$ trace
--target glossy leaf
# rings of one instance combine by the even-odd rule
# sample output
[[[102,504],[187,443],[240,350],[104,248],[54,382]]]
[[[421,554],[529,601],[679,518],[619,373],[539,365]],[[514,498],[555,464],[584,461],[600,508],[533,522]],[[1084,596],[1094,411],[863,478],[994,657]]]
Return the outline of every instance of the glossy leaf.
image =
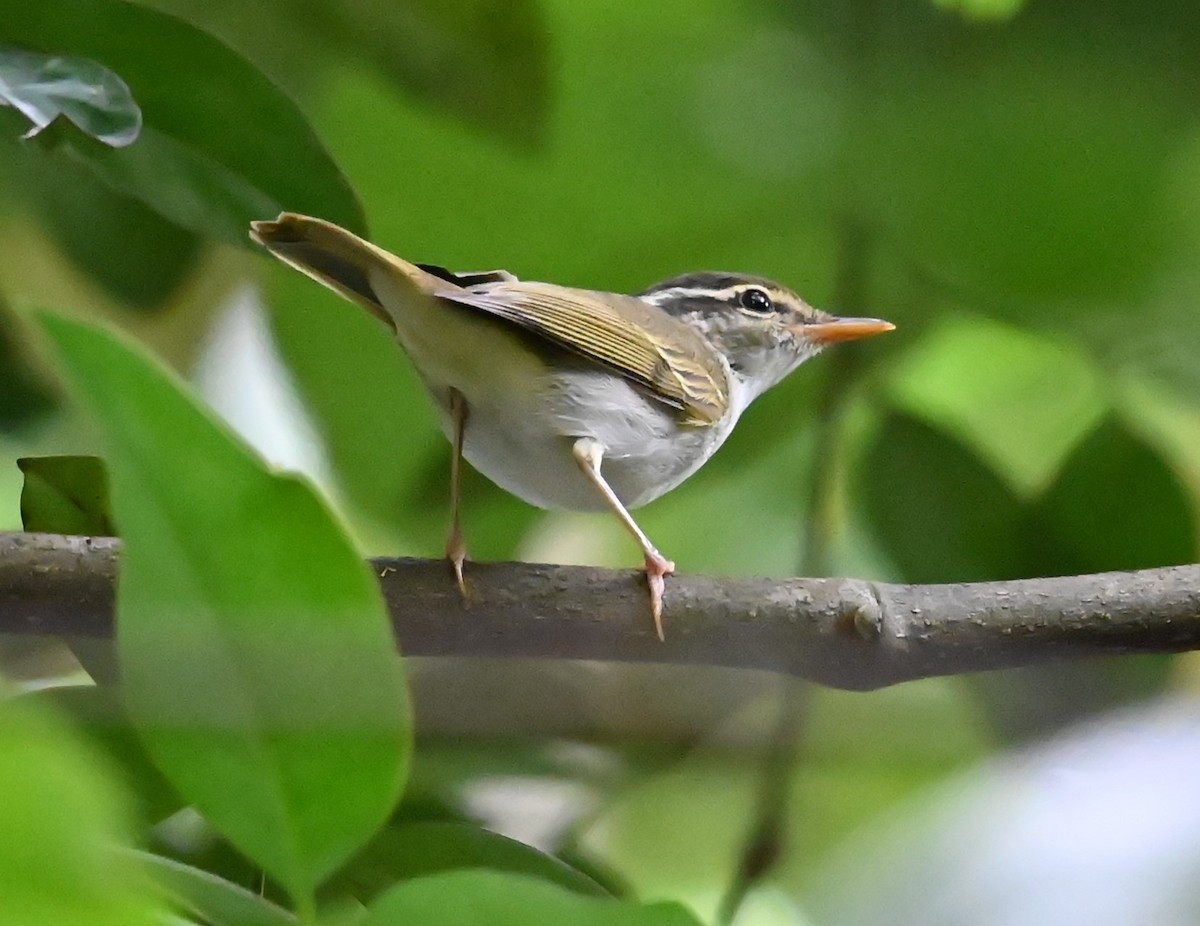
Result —
[[[552,856],[512,839],[467,823],[430,821],[393,825],[383,830],[354,858],[347,863],[328,887],[334,894],[347,892],[366,904],[397,882],[456,869],[477,868],[528,875],[584,895],[607,896],[607,892],[592,879]]]
[[[414,923],[431,926],[526,926],[530,923],[569,923],[575,926],[697,926],[698,921],[681,907],[670,903],[643,905],[603,898],[587,897],[529,876],[490,871],[461,871],[415,879],[392,889],[373,904],[361,926],[407,926]]]
[[[299,905],[306,906],[317,882],[360,845],[391,811],[405,779],[411,734],[405,686],[389,622],[375,579],[312,489],[295,478],[271,475],[243,446],[210,420],[163,368],[104,330],[45,314],[41,319],[81,402],[105,432],[117,511],[125,540],[117,622],[117,638],[129,710],[155,761],[178,789],[230,840],[288,888]]]
[[[208,872],[171,859],[145,852],[133,852],[132,857],[144,867],[148,874],[184,910],[212,926],[293,926],[298,922],[294,915],[259,895]]]
[[[125,147],[136,139],[142,124],[141,112],[128,87],[117,74],[89,59],[11,47],[0,47],[0,103],[12,106],[29,119],[33,126],[25,135],[31,138],[59,118],[66,118],[88,134],[111,147]]]
[[[128,859],[118,854],[117,845],[129,839],[116,787],[105,765],[48,713],[21,699],[0,704],[0,865],[0,922],[17,926],[50,923],[69,923],[75,926],[150,926],[153,922],[150,893]]]
[[[88,456],[22,457],[16,462],[25,478],[20,502],[22,521],[25,531],[93,536],[116,536],[109,495],[107,471],[101,458]]]
[[[288,209],[312,213],[362,231],[362,213],[346,182],[294,104],[248,62],[208,34],[176,18],[120,0],[60,0],[54,3],[0,5],[0,42],[32,48],[51,48],[92,59],[122,76],[143,109],[144,127],[137,143],[116,151],[69,127],[55,122],[39,139],[47,155],[82,162],[114,189],[139,199],[179,226],[245,245],[247,222]]]

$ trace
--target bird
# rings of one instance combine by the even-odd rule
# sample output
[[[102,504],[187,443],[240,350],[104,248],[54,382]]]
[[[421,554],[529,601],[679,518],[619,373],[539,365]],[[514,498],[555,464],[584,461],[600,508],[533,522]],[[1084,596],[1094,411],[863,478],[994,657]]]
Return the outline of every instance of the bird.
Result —
[[[458,511],[462,459],[497,485],[526,502],[545,509],[612,512],[641,547],[656,636],[665,640],[662,616],[666,577],[676,570],[636,522],[630,511],[657,499],[693,475],[727,439],[744,411],[756,398],[829,345],[890,331],[895,325],[878,318],[838,317],[809,305],[791,289],[759,276],[707,271],[674,276],[632,296],[522,280],[504,270],[458,273],[433,264],[411,263],[337,225],[318,218],[285,212],[272,221],[252,221],[250,237],[276,258],[367,310],[384,324],[413,363],[452,446],[450,473],[450,524],[446,550],[459,590],[467,597],[464,564],[468,558]]]

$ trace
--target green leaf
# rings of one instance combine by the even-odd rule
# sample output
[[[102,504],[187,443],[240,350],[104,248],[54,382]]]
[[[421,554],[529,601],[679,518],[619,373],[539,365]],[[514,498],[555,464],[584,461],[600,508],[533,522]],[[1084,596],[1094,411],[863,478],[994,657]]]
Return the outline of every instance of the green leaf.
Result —
[[[856,497],[860,499],[862,511],[904,580],[914,582],[962,582],[1019,577],[1024,571],[1024,511],[1010,489],[970,451],[941,433],[906,416],[890,414],[862,456],[856,477]]]
[[[349,68],[365,73],[376,72],[411,99],[480,128],[493,136],[527,146],[543,139],[551,113],[551,35],[543,5],[537,0],[410,0],[402,4],[379,0],[259,0],[251,6],[240,0],[155,0],[149,4],[197,23],[243,52],[292,92],[305,97],[332,69]]]
[[[982,21],[1005,20],[1014,16],[1025,6],[1025,0],[932,0],[935,6],[941,9],[956,11],[965,19]]]
[[[849,29],[840,5],[793,5],[799,17],[825,18],[830,35],[811,38],[843,50],[842,68],[856,91],[858,107],[846,159],[863,193],[863,208],[921,271],[950,289],[1011,318],[1019,311],[1028,319],[1055,326],[1086,318],[1094,301],[1138,299],[1167,264],[1190,205],[1162,196],[1174,159],[1189,144],[1196,126],[1197,9],[1194,5],[1115,3],[1101,10],[1084,1],[1032,3],[1004,26],[957,22],[928,3],[901,4],[884,17],[862,0],[848,4],[871,28]]]
[[[443,926],[527,926],[531,923],[569,923],[573,926],[695,926],[699,922],[680,906],[670,903],[643,905],[602,898],[586,897],[549,883],[523,875],[488,871],[462,871],[420,878],[395,887],[374,904],[360,926]]]
[[[73,685],[45,689],[24,696],[24,700],[37,704],[47,704],[61,715],[70,719],[75,729],[97,753],[103,754],[122,779],[128,793],[134,796],[140,813],[140,820],[147,825],[155,823],[181,808],[182,802],[176,791],[153,764],[131,723],[116,691],[111,687],[91,685]]]
[[[1109,420],[1094,430],[1069,459],[1055,484],[1032,506],[1030,530],[1031,553],[1038,573],[1068,575],[1191,563],[1197,555],[1197,524],[1192,501],[1179,478],[1154,450],[1135,437],[1118,420]]]
[[[397,882],[453,869],[480,868],[529,875],[584,895],[607,896],[607,891],[589,877],[556,858],[517,841],[470,824],[438,821],[410,823],[388,827],[379,833],[356,857],[346,864],[327,887],[333,893],[349,893],[366,904]]]
[[[25,136],[31,138],[59,117],[65,118],[96,139],[112,147],[122,147],[133,143],[141,129],[142,114],[128,87],[116,74],[94,61],[70,55],[49,54],[10,47],[0,47],[0,105],[11,105],[27,117],[34,126]]]
[[[293,926],[297,921],[294,915],[259,895],[208,872],[171,859],[145,852],[132,852],[133,857],[145,867],[149,875],[188,913],[193,914],[211,926]]]
[[[132,864],[118,852],[116,846],[129,840],[117,791],[102,762],[47,713],[20,699],[0,704],[0,858],[0,922],[14,926],[57,923],[75,926],[149,926],[153,923],[149,893]]]
[[[0,293],[0,433],[15,431],[27,426],[52,410],[55,405],[54,397],[38,374],[29,364],[16,321]]]
[[[16,462],[24,476],[21,503],[22,524],[26,531],[94,536],[116,536],[109,496],[107,473],[102,459],[90,456],[21,457]]]
[[[365,0],[352,4],[328,0],[308,3],[314,21],[322,26],[324,34],[360,63],[365,59],[419,98],[498,134],[528,144],[542,140],[550,101],[550,46],[548,25],[540,4],[531,0],[460,0],[451,4],[435,0],[414,0],[401,4],[385,0]]]
[[[987,756],[991,743],[988,729],[979,722],[977,706],[966,697],[956,679],[930,679],[918,685],[903,685],[863,694],[813,687],[801,705],[804,715],[799,746],[802,754],[794,769],[787,806],[786,830],[782,841],[784,854],[770,880],[801,896],[820,886],[823,860],[841,846],[846,838],[873,821],[889,815],[957,770],[973,767]]]
[[[196,265],[201,249],[201,237],[172,223],[133,196],[121,194],[104,184],[89,168],[56,158],[21,158],[29,169],[22,174],[22,192],[31,202],[43,227],[72,262],[85,271],[112,296],[133,309],[148,310],[161,309]]]
[[[361,210],[346,181],[293,102],[243,58],[211,36],[174,17],[118,0],[60,0],[56,3],[0,4],[0,41],[24,47],[91,58],[120,75],[142,107],[145,125],[137,143],[116,151],[58,121],[41,134],[39,155],[82,162],[115,190],[138,199],[179,226],[245,246],[249,220],[272,216],[284,208],[315,214],[361,232],[365,226]]]
[[[739,858],[754,827],[757,800],[761,792],[762,772],[742,756],[735,761],[721,749],[701,749],[663,771],[650,774],[622,790],[590,818],[578,838],[580,850],[629,885],[631,896],[673,896],[685,901],[707,921],[715,917],[721,892],[729,886],[738,870]],[[750,713],[744,710],[737,715],[744,720]]]
[[[1067,455],[1101,419],[1109,406],[1101,374],[1080,349],[1060,336],[1055,338],[982,318],[956,315],[943,320],[917,342],[889,376],[888,398],[909,413],[951,434],[978,453],[1018,494],[1027,497],[1046,489]]]
[[[377,581],[311,487],[293,477],[272,475],[236,440],[204,414],[169,372],[112,334],[62,317],[45,315],[39,320],[56,348],[77,396],[106,434],[116,508],[125,540],[116,634],[130,713],[156,762],[180,792],[238,847],[285,885],[304,911],[316,884],[387,818],[402,788],[410,751],[411,725],[403,674]]]

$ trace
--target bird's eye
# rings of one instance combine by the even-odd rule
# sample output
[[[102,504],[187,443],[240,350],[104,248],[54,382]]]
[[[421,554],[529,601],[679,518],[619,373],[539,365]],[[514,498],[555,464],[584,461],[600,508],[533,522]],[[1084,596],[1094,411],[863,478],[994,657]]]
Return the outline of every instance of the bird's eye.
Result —
[[[760,314],[770,314],[774,309],[773,303],[767,292],[758,288],[747,288],[740,293],[739,300],[740,307],[753,313]]]

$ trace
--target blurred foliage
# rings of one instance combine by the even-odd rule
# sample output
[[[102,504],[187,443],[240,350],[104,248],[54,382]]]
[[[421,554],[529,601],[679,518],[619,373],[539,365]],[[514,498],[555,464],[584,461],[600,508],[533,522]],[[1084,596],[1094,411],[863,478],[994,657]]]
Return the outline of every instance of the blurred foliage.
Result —
[[[162,914],[148,897],[131,861],[116,855],[114,843],[128,840],[131,834],[121,796],[100,755],[85,747],[59,718],[17,699],[0,704],[0,791],[5,797],[0,815],[0,921],[22,925],[49,922],[68,922],[86,926],[151,926]]]
[[[24,355],[21,342],[18,337],[15,321],[4,302],[0,298],[0,434],[25,426],[45,415],[54,407],[53,399],[46,385],[38,376],[36,371]]]
[[[445,537],[448,451],[415,373],[375,321],[291,271],[243,256],[246,222],[289,208],[363,230],[401,256],[467,270],[503,266],[524,277],[628,292],[687,269],[735,269],[781,278],[821,307],[890,318],[899,330],[885,340],[820,358],[756,403],[712,464],[638,518],[682,570],[786,574],[827,558],[832,571],[900,581],[950,582],[1165,565],[1197,559],[1200,522],[1200,8],[1167,0],[904,0],[702,0],[684,5],[558,0],[146,0],[43,0],[0,6],[0,83],[12,88],[12,62],[51,61],[65,85],[25,79],[47,101],[122,82],[145,119],[140,137],[118,152],[62,118],[26,140],[32,121],[13,106],[0,107],[0,299],[19,310],[48,304],[128,329],[182,369],[242,385],[244,437],[273,462],[281,457],[266,435],[286,411],[263,402],[251,368],[209,339],[211,320],[248,287],[262,293],[278,350],[317,442],[303,462],[355,537],[372,552],[436,555]],[[39,858],[80,858],[78,903],[113,922],[92,895],[95,834],[114,834],[111,791],[137,794],[138,839],[165,857],[144,866],[182,913],[211,924],[273,922],[292,913],[255,902],[260,892],[303,913],[319,873],[354,858],[317,896],[327,917],[362,915],[347,897],[381,898],[370,920],[446,914],[445,896],[509,898],[524,922],[567,914],[606,919],[610,908],[510,873],[575,885],[597,881],[623,897],[679,899],[711,919],[759,819],[776,817],[777,859],[744,899],[746,922],[799,923],[807,897],[829,898],[829,870],[871,881],[844,853],[890,827],[898,808],[1008,743],[1197,683],[1189,659],[1118,660],[926,683],[871,695],[793,694],[791,725],[777,723],[781,686],[744,676],[468,665],[416,667],[417,775],[377,843],[365,842],[386,801],[368,768],[341,772],[324,809],[274,789],[331,777],[354,752],[303,762],[251,721],[238,726],[240,745],[184,763],[146,717],[179,690],[281,711],[336,691],[333,666],[286,677],[256,661],[247,615],[284,600],[261,552],[269,525],[288,526],[298,485],[276,481],[197,417],[156,369],[61,321],[86,417],[56,406],[39,339],[0,313],[0,527],[19,526],[20,457],[93,452],[101,429],[117,479],[117,519],[156,540],[133,547],[129,611],[196,646],[182,667],[137,669],[157,644],[127,644],[132,691],[62,691],[21,706],[22,753],[51,770],[88,747],[115,770],[83,778],[66,767],[38,780],[11,764],[0,827],[22,827]],[[468,473],[463,517],[472,553],[632,566],[636,552],[610,517],[536,512]],[[346,542],[306,495],[311,524],[270,549],[313,559],[311,582],[349,560]],[[511,872],[490,883],[440,874],[387,893],[411,858],[411,827],[446,859]],[[325,847],[293,854],[254,820],[267,804]],[[679,912],[612,902],[618,919],[677,921]],[[335,834],[330,818],[361,799],[359,824]],[[238,540],[222,562],[209,536],[217,529]],[[218,600],[231,625],[195,619]],[[207,822],[174,813],[183,800],[202,806]],[[938,825],[943,799],[907,830]],[[41,825],[67,807],[72,831]],[[552,822],[527,836],[522,815]],[[236,764],[241,785],[213,783]],[[478,824],[535,845],[518,848]],[[18,896],[0,877],[0,903]]]

